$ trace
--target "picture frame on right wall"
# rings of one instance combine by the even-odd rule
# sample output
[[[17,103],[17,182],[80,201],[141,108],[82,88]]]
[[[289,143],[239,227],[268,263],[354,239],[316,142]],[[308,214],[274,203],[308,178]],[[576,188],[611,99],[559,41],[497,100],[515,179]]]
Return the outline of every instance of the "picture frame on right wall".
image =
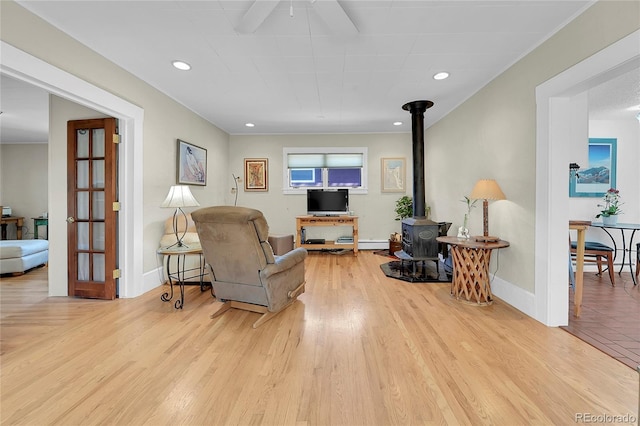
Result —
[[[603,196],[611,188],[616,188],[617,146],[617,139],[613,138],[589,138],[588,153],[588,165],[579,169],[576,174],[571,176],[569,192],[570,197],[589,197],[598,198]]]

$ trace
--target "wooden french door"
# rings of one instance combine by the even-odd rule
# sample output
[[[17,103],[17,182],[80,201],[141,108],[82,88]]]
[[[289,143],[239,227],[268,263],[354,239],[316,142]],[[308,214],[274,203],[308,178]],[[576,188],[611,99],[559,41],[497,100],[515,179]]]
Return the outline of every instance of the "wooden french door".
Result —
[[[105,299],[116,299],[117,263],[117,212],[119,208],[117,197],[117,123],[115,118],[68,121],[68,182],[67,186],[68,198],[68,296]]]

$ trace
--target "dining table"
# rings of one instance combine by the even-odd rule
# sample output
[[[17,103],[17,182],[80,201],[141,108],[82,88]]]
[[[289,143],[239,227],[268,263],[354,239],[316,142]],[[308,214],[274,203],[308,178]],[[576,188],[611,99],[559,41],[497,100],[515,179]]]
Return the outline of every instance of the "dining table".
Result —
[[[632,255],[634,239],[636,231],[640,230],[640,223],[627,223],[605,224],[602,222],[592,222],[591,226],[601,228],[610,238],[614,247],[614,263],[616,258],[618,250],[615,239],[611,233],[610,230],[616,229],[620,231],[622,239],[622,262],[618,274],[621,274],[625,266],[628,266],[634,286],[638,284],[633,270],[633,257]]]

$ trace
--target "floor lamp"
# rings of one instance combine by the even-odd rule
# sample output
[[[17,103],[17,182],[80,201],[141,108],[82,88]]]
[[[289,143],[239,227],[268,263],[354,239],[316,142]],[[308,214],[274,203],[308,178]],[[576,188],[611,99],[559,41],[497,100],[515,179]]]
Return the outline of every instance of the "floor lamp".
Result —
[[[483,237],[475,237],[476,241],[491,242],[495,242],[500,241],[498,237],[489,236],[488,229],[488,200],[502,200],[507,199],[495,180],[491,179],[480,179],[475,185],[469,197],[472,199],[483,199]]]
[[[161,205],[162,208],[175,208],[173,216],[173,228],[176,239],[177,242],[167,247],[168,248],[175,246],[182,247],[188,247],[182,241],[186,233],[188,227],[187,216],[181,207],[194,207],[200,205],[191,193],[189,186],[183,185],[175,185],[170,188],[168,195]],[[178,225],[179,217],[180,212],[184,220],[184,229],[181,236],[179,236]]]

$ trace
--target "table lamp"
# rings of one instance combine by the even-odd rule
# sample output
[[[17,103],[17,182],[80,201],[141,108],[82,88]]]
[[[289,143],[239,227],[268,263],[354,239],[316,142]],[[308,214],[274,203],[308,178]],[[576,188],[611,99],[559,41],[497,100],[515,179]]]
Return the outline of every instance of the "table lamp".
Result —
[[[489,236],[488,231],[488,200],[502,200],[507,199],[495,180],[491,179],[480,179],[475,185],[469,197],[472,199],[483,199],[483,237],[475,237],[476,241],[491,242],[498,242],[500,238]]]
[[[182,241],[186,233],[188,225],[186,213],[182,209],[182,207],[194,207],[200,205],[191,193],[189,186],[183,185],[175,185],[170,188],[168,195],[161,205],[162,208],[174,208],[176,209],[173,215],[173,229],[177,241],[173,244],[167,247],[167,248],[175,246],[182,247],[187,247]],[[178,225],[179,213],[181,213],[184,218],[185,227],[181,236],[178,235]]]

